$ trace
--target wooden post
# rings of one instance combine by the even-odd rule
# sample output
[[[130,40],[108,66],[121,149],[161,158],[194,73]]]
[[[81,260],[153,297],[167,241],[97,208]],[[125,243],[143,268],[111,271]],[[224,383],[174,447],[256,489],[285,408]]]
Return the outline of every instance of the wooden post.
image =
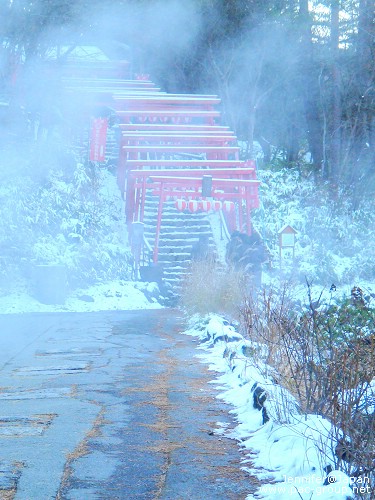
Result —
[[[252,232],[251,220],[250,211],[250,197],[249,190],[251,189],[247,187],[245,191],[245,195],[246,213],[246,224],[247,234],[250,236]]]
[[[126,181],[126,152],[123,147],[121,143],[120,148],[118,165],[117,174],[117,183],[123,197],[126,187],[125,185]]]
[[[125,209],[126,223],[128,224],[132,222],[133,222],[135,206],[135,195],[134,188],[135,180],[129,176],[127,180],[126,196],[125,205]]]
[[[146,178],[144,177],[143,176],[142,185],[142,186],[141,205],[139,218],[143,223],[144,217],[145,200],[146,194]]]
[[[164,187],[163,183],[161,183],[160,188],[160,195],[158,207],[158,211],[157,224],[156,230],[155,243],[153,255],[153,262],[157,264],[158,258],[158,247],[160,235],[161,222],[162,218],[163,202],[164,202],[163,187]]]
[[[135,197],[135,202],[134,217],[135,221],[140,221],[140,212],[141,194],[141,188],[139,187],[136,188]]]

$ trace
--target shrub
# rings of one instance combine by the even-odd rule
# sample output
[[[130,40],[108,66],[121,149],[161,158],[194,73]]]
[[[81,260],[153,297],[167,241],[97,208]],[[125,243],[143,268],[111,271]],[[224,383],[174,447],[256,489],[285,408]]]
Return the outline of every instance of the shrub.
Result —
[[[255,341],[259,348],[256,354],[258,363],[262,360],[272,367],[274,381],[287,388],[298,401],[302,412],[322,415],[333,424],[334,435],[322,437],[331,443],[337,461],[335,467],[343,469],[349,476],[371,475],[374,485],[375,473],[375,334],[374,330],[375,310],[360,288],[354,287],[349,298],[329,301],[327,305],[321,305],[320,298],[313,300],[310,284],[308,287],[308,308],[296,312],[296,303],[292,299],[292,290],[285,284],[283,289],[264,291],[255,301],[253,297],[247,297],[241,310],[242,325],[250,340]]]
[[[198,313],[203,315],[211,312],[221,314],[228,315],[232,317],[238,317],[240,304],[242,300],[245,284],[243,274],[223,268],[217,263],[209,260],[207,261],[193,262],[181,283],[181,291],[180,300],[181,304],[189,314],[193,314]]]
[[[298,277],[302,282],[306,275],[311,279],[318,280],[322,283],[333,282],[338,285],[363,279],[370,279],[374,278],[373,253],[375,233],[374,228],[374,202],[372,198],[364,199],[358,205],[350,193],[340,191],[338,199],[332,200],[327,185],[315,183],[312,176],[304,178],[297,168],[279,168],[273,167],[269,169],[258,169],[258,176],[262,183],[260,190],[261,208],[253,211],[252,216],[256,227],[260,230],[270,249],[273,257],[273,267],[278,268],[278,231],[286,224],[290,224],[298,231],[294,264],[288,271],[285,261],[283,265],[284,275]]]
[[[88,285],[98,280],[121,279],[129,278],[131,270],[131,254],[125,242],[126,229],[123,214],[123,204],[113,175],[104,169],[77,164],[74,173],[67,178],[63,171],[52,170],[41,180],[23,176],[13,176],[12,181],[0,189],[0,200],[2,207],[2,218],[0,222],[0,284],[9,289],[9,276],[14,276],[14,265],[21,273],[25,267],[23,276],[27,281],[31,276],[30,269],[35,264],[62,264],[66,266],[71,287]]]

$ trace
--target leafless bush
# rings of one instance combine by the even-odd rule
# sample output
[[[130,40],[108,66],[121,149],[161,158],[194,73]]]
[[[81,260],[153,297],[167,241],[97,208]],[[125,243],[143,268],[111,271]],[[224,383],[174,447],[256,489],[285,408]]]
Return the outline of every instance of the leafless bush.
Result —
[[[335,466],[346,472],[350,476],[372,478],[366,485],[366,492],[362,496],[367,498],[374,493],[375,479],[375,395],[375,334],[374,329],[375,311],[365,303],[361,295],[352,294],[351,298],[337,305],[331,304],[323,308],[319,307],[319,301],[312,301],[310,285],[308,288],[308,307],[303,311],[296,311],[296,306],[291,299],[291,290],[285,285],[282,290],[270,290],[255,297],[247,297],[241,310],[241,318],[243,327],[250,339],[266,346],[266,355],[263,360],[274,368],[276,382],[287,389],[298,401],[302,412],[321,415],[328,419],[337,431],[333,437],[332,450],[336,458]],[[360,497],[361,491],[356,491]]]

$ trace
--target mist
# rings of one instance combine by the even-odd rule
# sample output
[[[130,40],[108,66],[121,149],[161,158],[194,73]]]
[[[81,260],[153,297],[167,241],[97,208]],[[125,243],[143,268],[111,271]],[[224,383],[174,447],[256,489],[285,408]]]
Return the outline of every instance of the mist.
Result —
[[[44,217],[56,233],[60,222],[51,207],[53,195],[74,207],[70,213],[64,213],[62,218],[78,220],[81,226],[83,216],[93,219],[93,214],[85,214],[84,204],[87,200],[90,182],[94,186],[93,173],[88,171],[86,191],[78,186],[84,185],[84,170],[75,171],[77,164],[86,164],[91,100],[78,92],[75,97],[64,88],[64,62],[79,53],[83,61],[94,57],[91,47],[96,46],[101,57],[129,61],[128,79],[138,74],[149,75],[151,80],[164,91],[172,93],[211,93],[221,97],[222,123],[230,126],[242,142],[241,159],[255,159],[266,167],[297,168],[303,178],[312,175],[317,182],[329,182],[334,200],[347,189],[355,196],[354,207],[358,206],[375,187],[373,137],[373,90],[366,88],[371,61],[362,59],[358,43],[366,45],[368,41],[365,35],[337,51],[340,65],[340,94],[335,96],[330,30],[328,25],[324,39],[311,38],[311,32],[300,13],[301,2],[229,2],[188,0],[95,2],[83,1],[30,2],[19,0],[0,4],[0,126],[1,180],[3,187],[10,181],[19,194],[17,203],[8,202],[10,213],[4,218],[3,228],[14,227],[12,235],[16,237],[17,225],[32,220],[22,236],[24,242],[30,241],[30,248],[42,232],[38,224]],[[71,202],[58,185],[64,181],[80,201]],[[334,102],[340,103],[342,109],[334,108],[340,121],[338,142],[332,111]],[[47,214],[37,204],[37,200],[43,200]],[[74,228],[64,236],[70,245],[69,234],[76,234]],[[339,168],[335,170],[334,159],[339,158]],[[95,229],[87,225],[87,234]]]

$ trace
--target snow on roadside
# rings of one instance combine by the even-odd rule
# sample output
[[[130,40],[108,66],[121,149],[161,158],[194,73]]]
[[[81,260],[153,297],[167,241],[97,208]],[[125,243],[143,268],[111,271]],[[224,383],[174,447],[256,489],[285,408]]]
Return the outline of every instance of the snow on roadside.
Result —
[[[251,451],[251,458],[244,465],[244,469],[261,479],[263,483],[253,498],[287,500],[291,499],[308,500],[312,499],[341,500],[352,498],[355,485],[349,477],[339,471],[333,471],[327,475],[323,469],[328,465],[334,464],[330,443],[330,438],[334,430],[327,420],[317,415],[303,415],[299,413],[297,401],[284,389],[274,384],[271,378],[271,369],[254,358],[254,344],[236,332],[234,327],[217,315],[211,315],[204,319],[193,316],[186,334],[198,337],[201,342],[199,348],[205,352],[198,355],[204,362],[209,363],[209,369],[220,373],[213,382],[221,392],[217,397],[232,405],[238,424],[235,429],[225,434],[229,438],[236,439],[241,447]],[[254,407],[254,391],[256,387],[262,388],[268,394],[264,404],[269,420],[264,424],[262,411]]]
[[[162,307],[157,301],[155,297],[155,284],[151,283],[138,283],[123,281],[114,281],[106,283],[98,284],[85,289],[75,290],[72,294],[68,296],[64,304],[43,304],[33,297],[25,290],[22,289],[9,295],[0,296],[0,314],[14,314],[34,312],[89,312],[113,310],[153,309]]]

